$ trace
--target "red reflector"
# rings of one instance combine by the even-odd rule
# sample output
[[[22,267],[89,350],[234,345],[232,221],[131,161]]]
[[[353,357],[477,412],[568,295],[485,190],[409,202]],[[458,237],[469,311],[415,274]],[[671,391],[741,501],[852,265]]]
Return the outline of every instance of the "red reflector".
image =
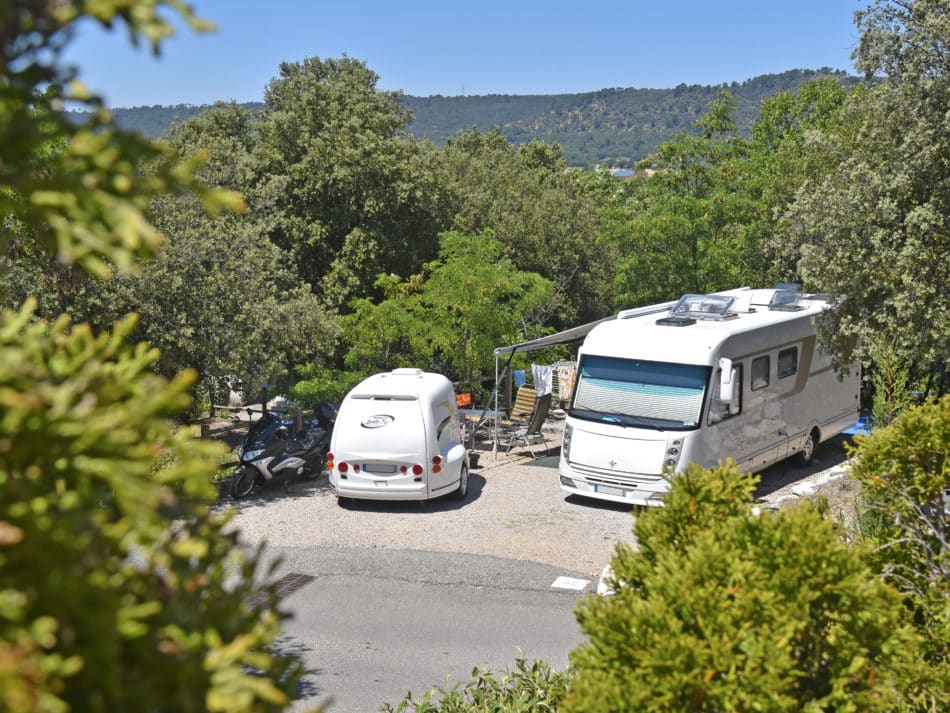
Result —
[[[359,472],[360,470],[360,468],[359,464],[354,464],[354,467],[353,465],[354,472]]]
[[[417,464],[416,464],[412,466],[412,471],[414,475],[420,475],[422,474],[424,469],[421,465]]]
[[[408,469],[406,465],[402,465],[401,467],[400,465],[400,471],[401,473],[405,473],[409,470]]]
[[[345,462],[341,462],[338,467],[339,472],[344,472],[344,473],[348,471],[348,464]]]
[[[441,464],[442,460],[441,455],[437,455],[432,458],[432,460],[433,464],[437,465]]]

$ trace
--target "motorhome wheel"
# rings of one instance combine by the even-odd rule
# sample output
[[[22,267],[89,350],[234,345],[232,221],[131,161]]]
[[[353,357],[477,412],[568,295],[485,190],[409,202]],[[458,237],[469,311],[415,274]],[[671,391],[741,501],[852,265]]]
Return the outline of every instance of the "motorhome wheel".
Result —
[[[798,463],[802,466],[806,466],[810,465],[814,457],[818,442],[818,431],[812,430],[808,435],[803,445],[801,450],[798,454]]]

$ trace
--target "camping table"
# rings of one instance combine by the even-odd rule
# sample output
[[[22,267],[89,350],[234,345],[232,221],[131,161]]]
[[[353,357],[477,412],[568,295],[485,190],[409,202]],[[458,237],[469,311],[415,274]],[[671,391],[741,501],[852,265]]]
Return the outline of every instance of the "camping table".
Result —
[[[493,424],[503,413],[499,411],[468,408],[462,408],[458,410],[459,417],[465,428],[466,438],[473,445],[477,430]]]

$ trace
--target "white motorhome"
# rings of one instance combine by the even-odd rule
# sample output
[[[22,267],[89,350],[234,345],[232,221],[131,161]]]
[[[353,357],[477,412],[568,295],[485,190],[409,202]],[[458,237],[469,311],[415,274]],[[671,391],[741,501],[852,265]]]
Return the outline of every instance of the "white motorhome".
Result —
[[[592,328],[579,350],[577,377],[566,420],[559,467],[561,489],[578,495],[631,504],[658,505],[669,486],[663,470],[680,471],[690,462],[709,468],[731,457],[743,472],[756,472],[794,454],[804,463],[811,461],[816,445],[854,425],[859,413],[860,365],[851,365],[843,375],[836,372],[829,357],[818,350],[813,318],[829,306],[826,296],[801,294],[794,285],[771,289],[742,288],[709,295],[686,295],[678,301],[629,310]]]
[[[338,497],[380,500],[424,500],[448,494],[464,499],[468,485],[468,460],[460,429],[455,392],[451,383],[445,376],[410,368],[405,368],[372,376],[362,381],[347,394],[340,406],[327,459],[330,484]]]

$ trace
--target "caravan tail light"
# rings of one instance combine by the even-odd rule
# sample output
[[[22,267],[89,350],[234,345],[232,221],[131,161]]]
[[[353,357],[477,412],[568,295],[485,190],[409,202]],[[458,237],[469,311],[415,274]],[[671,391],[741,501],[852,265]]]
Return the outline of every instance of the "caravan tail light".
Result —
[[[349,467],[347,463],[345,462],[341,462],[338,467],[339,472],[341,473],[345,473],[348,471]]]
[[[333,470],[335,465],[334,460],[334,455],[328,452],[326,456],[326,468],[329,470]]]
[[[408,467],[405,465],[401,465],[399,471],[404,474],[408,472]]]
[[[412,466],[412,473],[417,476],[421,475],[423,473],[424,469],[420,464],[416,464]]]
[[[437,455],[432,458],[433,468],[433,472],[437,473],[441,472],[442,468],[441,464],[442,460],[441,456]]]

